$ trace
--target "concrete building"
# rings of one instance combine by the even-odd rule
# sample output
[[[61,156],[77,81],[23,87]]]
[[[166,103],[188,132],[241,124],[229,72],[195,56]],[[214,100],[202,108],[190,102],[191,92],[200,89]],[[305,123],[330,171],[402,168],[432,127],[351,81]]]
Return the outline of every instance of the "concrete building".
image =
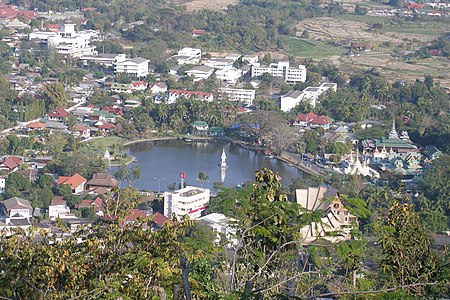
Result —
[[[126,55],[124,54],[99,54],[97,55],[84,55],[79,58],[84,62],[85,66],[86,65],[91,62],[99,64],[102,64],[106,66],[113,66],[118,62],[126,60]]]
[[[223,58],[212,58],[210,59],[205,61],[204,64],[206,66],[213,67],[211,68],[224,69],[222,68],[232,67],[235,60],[231,59]]]
[[[217,213],[212,213],[199,218],[199,222],[213,229],[217,236],[215,240],[216,243],[220,242],[224,240],[229,242],[229,244],[235,245],[239,242],[236,237],[236,228],[232,224],[236,220],[226,217],[225,215]]]
[[[257,66],[259,64],[258,62],[259,58],[258,55],[254,54],[249,54],[244,56],[243,55],[242,61],[248,63],[248,64]]]
[[[1,207],[4,217],[11,219],[25,219],[29,220],[32,216],[32,208],[28,200],[23,199],[18,197],[15,197],[7,199],[2,202],[1,201],[2,207]]]
[[[148,67],[149,60],[139,57],[135,57],[137,58],[127,59],[122,61],[118,61],[115,65],[115,73],[126,73],[131,75],[135,75],[137,77],[144,77],[148,75],[149,74]]]
[[[290,83],[293,84],[306,81],[306,67],[303,65],[299,65],[298,68],[294,68],[290,67],[289,62],[280,62],[276,63],[273,63],[268,66],[257,66],[253,65],[252,70],[251,77],[257,77],[262,76],[265,72],[275,77],[283,77],[286,83]]]
[[[191,219],[196,219],[200,217],[202,212],[206,209],[208,203],[210,198],[210,190],[208,189],[190,186],[185,187],[185,188],[171,192],[164,192],[164,215],[169,218],[174,214],[181,217],[188,214]]]
[[[168,104],[175,103],[178,98],[182,97],[196,99],[209,102],[213,101],[213,94],[208,92],[195,91],[181,90],[169,90],[167,95],[166,98]]]
[[[330,90],[335,91],[337,90],[337,83],[324,83],[318,87],[306,87],[303,91],[299,91],[293,90],[289,92],[281,97],[280,105],[281,105],[280,109],[286,112],[290,111],[290,110],[296,106],[302,101],[307,101],[314,108],[318,99],[322,95]]]
[[[68,23],[63,25],[62,23],[60,32],[36,32],[30,33],[29,38],[31,40],[40,40],[49,46],[54,47],[59,54],[75,58],[79,58],[85,55],[97,55],[96,47],[90,44],[91,41],[98,36],[99,32],[97,31],[83,31],[77,32],[75,29],[75,24]]]
[[[200,49],[194,48],[184,48],[180,50],[179,50],[177,54],[177,55],[172,56],[168,59],[171,60],[176,60],[178,65],[189,64],[197,64],[199,63],[202,56],[202,53]]]
[[[201,59],[202,55],[202,51],[200,49],[196,48],[190,48],[186,47],[188,48],[184,48],[178,51],[178,55],[181,55],[194,57],[200,59]]]
[[[223,88],[218,91],[221,93],[226,94],[226,95],[230,101],[240,102],[245,104],[246,106],[250,106],[252,105],[255,98],[255,90],[245,89],[224,88]]]
[[[49,210],[48,215],[51,220],[60,219],[72,218],[76,218],[75,214],[70,214],[70,209],[67,205],[66,201],[64,200],[62,196],[56,196],[54,197],[53,197],[51,205],[49,205]]]
[[[195,66],[186,72],[187,75],[189,76],[193,76],[194,79],[192,80],[195,82],[209,78],[214,72],[215,69],[214,68],[202,65],[200,66]]]
[[[220,80],[222,85],[235,85],[236,83],[242,75],[242,71],[237,69],[233,67],[227,67],[216,71],[216,78]]]

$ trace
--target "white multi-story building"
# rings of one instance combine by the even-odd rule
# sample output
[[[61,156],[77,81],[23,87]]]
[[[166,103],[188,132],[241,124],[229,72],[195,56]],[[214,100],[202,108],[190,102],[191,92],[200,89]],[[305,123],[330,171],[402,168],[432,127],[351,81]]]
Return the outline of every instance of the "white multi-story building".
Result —
[[[175,55],[171,56],[168,60],[176,60],[176,61],[178,65],[193,64],[199,64],[202,54],[201,50],[196,48],[184,48],[180,50],[179,50],[177,55]]]
[[[126,59],[122,61],[118,61],[115,65],[115,73],[122,73],[133,74],[137,77],[144,77],[148,75],[149,74],[148,67],[149,60],[139,57],[138,57],[130,59]]]
[[[275,77],[283,77],[286,82],[294,84],[300,82],[306,81],[306,67],[303,65],[299,65],[298,68],[293,68],[289,66],[289,62],[280,62],[276,63],[273,63],[268,66],[257,66],[253,65],[252,68],[252,74],[251,72],[252,77],[257,77],[267,73]]]
[[[246,62],[251,65],[258,65],[258,61],[259,59],[258,55],[255,54],[251,55],[250,54],[248,55],[243,56],[242,61],[245,62]]]
[[[237,245],[238,241],[236,237],[236,227],[232,225],[237,220],[229,218],[222,214],[216,213],[212,213],[199,218],[199,222],[213,229],[213,230],[217,235],[215,241],[216,243],[220,242],[224,239],[232,245]]]
[[[210,198],[210,190],[208,189],[190,186],[185,187],[185,188],[171,192],[164,192],[164,215],[170,218],[174,214],[180,217],[188,214],[191,219],[196,219],[200,217],[202,212],[206,209],[208,203]]]
[[[223,88],[219,90],[219,92],[227,95],[228,96],[228,100],[233,101],[244,103],[245,105],[250,106],[252,105],[255,98],[255,90],[245,89],[244,89]]]
[[[184,48],[178,51],[178,55],[185,56],[193,57],[198,59],[200,60],[202,56],[202,53],[200,49],[196,48]]]
[[[216,71],[216,76],[221,82],[221,84],[226,85],[235,85],[238,80],[242,75],[242,70],[239,70],[233,67],[227,67]]]
[[[280,105],[281,105],[280,109],[285,112],[289,111],[296,106],[302,101],[308,102],[312,107],[316,106],[317,101],[321,95],[329,91],[329,90],[336,91],[337,89],[337,83],[324,83],[318,87],[306,87],[303,91],[299,91],[293,90],[289,92],[281,97]]]
[[[47,45],[53,47],[60,54],[76,58],[80,58],[84,55],[97,55],[96,47],[90,44],[91,40],[97,37],[99,33],[98,31],[83,31],[77,32],[75,29],[75,24],[62,24],[60,33],[50,32],[38,32],[30,33],[29,38],[30,40],[37,39],[47,43]]]
[[[209,78],[214,72],[215,69],[214,68],[202,65],[200,66],[195,66],[186,72],[187,75],[189,76],[193,76],[194,79],[192,80],[195,82]]]
[[[124,54],[99,54],[97,55],[82,55],[80,59],[85,63],[83,64],[87,64],[90,62],[106,65],[104,66],[113,66],[118,62],[126,60],[126,55]]]
[[[223,58],[211,58],[211,59],[204,61],[204,65],[210,67],[220,69],[232,67],[235,60],[231,59]]]
[[[53,199],[51,205],[49,205],[49,209],[48,214],[49,218],[52,220],[58,219],[75,218],[75,214],[70,214],[70,209],[67,205],[66,201],[58,198],[63,198],[61,197],[53,197],[58,199]]]

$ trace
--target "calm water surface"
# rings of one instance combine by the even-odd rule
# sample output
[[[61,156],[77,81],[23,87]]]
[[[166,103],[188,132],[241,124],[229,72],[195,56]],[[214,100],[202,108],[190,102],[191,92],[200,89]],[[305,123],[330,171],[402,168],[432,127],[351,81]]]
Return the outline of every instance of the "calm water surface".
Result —
[[[266,167],[281,174],[283,185],[289,185],[292,180],[303,177],[303,172],[276,159],[266,159],[262,151],[252,151],[232,143],[216,141],[186,143],[182,140],[163,140],[138,143],[129,146],[127,151],[138,160],[129,167],[139,166],[142,174],[136,184],[139,189],[157,191],[160,187],[161,191],[167,190],[167,186],[172,183],[176,183],[178,188],[180,171],[185,173],[185,183],[192,185],[201,186],[197,180],[199,172],[203,172],[210,178],[203,183],[203,187],[212,189],[214,182],[222,182],[227,187],[232,187],[248,181],[254,181],[255,171]],[[221,169],[219,165],[222,152],[224,148],[227,158],[227,169]]]

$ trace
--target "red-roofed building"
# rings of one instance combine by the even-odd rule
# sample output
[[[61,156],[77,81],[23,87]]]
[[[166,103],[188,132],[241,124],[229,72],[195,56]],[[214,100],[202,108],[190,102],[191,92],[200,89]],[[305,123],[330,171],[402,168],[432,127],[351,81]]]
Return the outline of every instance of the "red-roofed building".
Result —
[[[97,197],[93,200],[82,200],[80,204],[76,205],[78,209],[83,208],[93,208],[96,213],[98,216],[102,216],[103,215],[102,208],[104,203],[102,198],[98,197]]]
[[[121,107],[114,105],[112,106],[105,106],[102,110],[119,116],[123,116],[123,111]]]
[[[82,139],[86,139],[90,137],[90,128],[85,126],[78,125],[73,128],[72,133],[75,136],[81,137]]]
[[[121,222],[121,227],[125,227],[126,225],[130,225],[134,223],[140,219],[144,219],[148,217],[147,211],[143,211],[138,209],[130,209],[127,211],[127,215],[122,223]],[[112,221],[117,219],[117,216],[107,215],[105,215],[104,218],[106,220]]]
[[[406,4],[406,8],[408,9],[419,10],[424,8],[425,6],[425,4],[420,4],[413,1],[408,1]]]
[[[294,126],[299,127],[307,127],[309,126],[311,121],[315,118],[317,118],[317,116],[315,113],[311,112],[304,114],[298,114],[295,121],[294,122]]]
[[[42,130],[46,128],[44,127],[46,127],[44,123],[38,122],[32,122],[26,125],[26,126],[28,130]]]
[[[67,118],[69,114],[65,109],[61,108],[60,108],[53,112],[48,114],[48,119],[52,121],[55,121],[62,122]]]
[[[21,158],[14,156],[10,156],[6,158],[1,162],[0,163],[0,170],[4,170],[8,172],[8,173],[16,171],[19,167],[22,162],[23,162]]]
[[[63,184],[67,184],[68,185],[72,188],[72,192],[76,194],[81,193],[84,189],[87,179],[86,179],[77,173],[73,174],[75,175],[69,177],[67,176],[59,176],[58,180],[57,181],[57,186],[59,186]]]
[[[5,5],[7,4],[0,3],[0,19],[1,21],[8,20],[12,20],[18,18],[19,16],[23,16],[25,18],[29,20],[36,18],[38,15],[35,11],[29,10],[22,10],[10,5]]]
[[[329,128],[331,124],[331,120],[326,116],[324,115],[320,115],[322,116],[318,116],[312,120],[311,119],[310,126],[313,127],[321,127],[325,129],[327,129]]]
[[[203,36],[208,34],[206,30],[194,29],[196,30],[192,30],[192,36],[194,37]]]
[[[48,24],[47,26],[47,30],[58,33],[59,31],[60,33],[61,25],[59,24]]]
[[[64,200],[64,196],[54,196],[52,199],[51,205],[66,205],[66,200]]]
[[[84,7],[86,8],[82,8],[81,11],[86,12],[93,12],[97,10],[97,8],[93,7]]]
[[[145,91],[147,89],[148,85],[148,83],[144,81],[132,81],[131,84],[131,89],[133,92],[136,91]]]
[[[171,220],[162,214],[158,212],[156,212],[152,217],[152,222],[155,226],[157,228],[163,227],[165,223],[166,222]]]
[[[103,124],[98,126],[98,129],[104,133],[109,133],[115,130],[116,128],[116,126],[110,123],[103,123]]]

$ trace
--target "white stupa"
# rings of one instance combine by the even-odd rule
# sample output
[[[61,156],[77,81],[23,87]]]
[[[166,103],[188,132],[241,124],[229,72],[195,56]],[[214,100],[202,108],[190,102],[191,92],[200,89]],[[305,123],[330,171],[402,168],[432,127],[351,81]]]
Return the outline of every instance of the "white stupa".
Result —
[[[390,133],[389,135],[389,139],[395,139],[399,140],[400,139],[396,130],[395,124],[395,120],[393,120],[392,128]]]
[[[223,168],[227,168],[226,159],[227,158],[225,152],[224,147],[222,152],[221,159],[220,167]]]
[[[111,160],[111,156],[109,150],[107,149],[105,150],[104,159],[107,160]]]
[[[378,172],[370,167],[369,164],[368,160],[364,159],[362,164],[359,157],[359,151],[357,147],[355,160],[353,160],[352,153],[350,158],[348,167],[344,169],[344,173],[350,175],[358,175],[379,178],[380,176]]]

